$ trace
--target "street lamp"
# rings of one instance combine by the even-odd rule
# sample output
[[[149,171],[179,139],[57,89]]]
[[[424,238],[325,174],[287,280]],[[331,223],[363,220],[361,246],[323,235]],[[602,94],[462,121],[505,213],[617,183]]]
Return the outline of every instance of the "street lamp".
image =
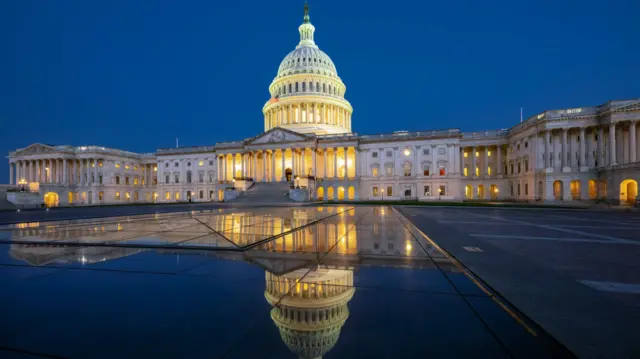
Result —
[[[234,177],[232,180],[232,187],[235,191],[235,184],[236,180]]]
[[[441,200],[442,188],[440,188],[438,189],[439,197],[438,199]]]
[[[298,184],[294,183],[295,187],[299,188],[299,176],[297,176],[296,175],[295,180],[297,183]]]

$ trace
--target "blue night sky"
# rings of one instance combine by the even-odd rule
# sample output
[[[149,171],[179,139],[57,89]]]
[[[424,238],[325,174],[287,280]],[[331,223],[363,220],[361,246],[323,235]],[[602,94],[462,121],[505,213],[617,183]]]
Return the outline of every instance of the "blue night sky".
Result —
[[[175,138],[179,136],[181,146],[202,145],[254,136],[263,130],[262,106],[269,98],[268,87],[285,55],[294,48],[299,39],[297,28],[302,21],[303,1],[102,1],[45,1],[7,0],[0,2],[0,117],[2,124],[0,154],[35,143],[83,145],[99,145],[139,152],[150,152],[158,148],[175,146]],[[466,131],[509,127],[519,121],[520,105],[526,117],[547,109],[598,105],[609,100],[640,97],[640,2],[636,0],[621,1],[396,1],[392,2],[328,0],[310,2],[311,21],[316,27],[315,41],[333,60],[347,88],[346,97],[354,106],[353,127],[360,134],[459,127]],[[0,166],[0,183],[8,182],[8,164]]]

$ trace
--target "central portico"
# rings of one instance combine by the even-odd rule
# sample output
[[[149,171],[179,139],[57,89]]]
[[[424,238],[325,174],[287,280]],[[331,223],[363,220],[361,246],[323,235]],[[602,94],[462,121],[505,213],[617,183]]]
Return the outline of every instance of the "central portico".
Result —
[[[350,136],[335,136],[324,138],[311,134],[302,134],[286,129],[277,127],[246,141],[219,143],[215,146],[218,154],[219,181],[223,183],[229,183],[236,179],[250,178],[257,182],[291,182],[296,178],[340,179],[344,180],[355,179],[358,175],[356,159],[356,140],[350,141]]]

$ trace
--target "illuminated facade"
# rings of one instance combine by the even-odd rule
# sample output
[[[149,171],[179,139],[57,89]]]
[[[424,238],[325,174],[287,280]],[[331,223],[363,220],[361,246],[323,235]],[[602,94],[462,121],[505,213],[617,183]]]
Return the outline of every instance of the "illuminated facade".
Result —
[[[263,107],[264,132],[255,137],[239,141],[218,143],[212,146],[160,149],[152,154],[136,154],[93,146],[81,147],[34,145],[9,153],[11,183],[37,184],[31,199],[17,195],[14,203],[43,202],[52,205],[79,205],[109,203],[204,201],[234,200],[245,189],[267,182],[301,186],[306,200],[507,200],[552,202],[605,200],[610,203],[631,203],[636,199],[640,177],[640,148],[637,144],[640,116],[640,99],[608,102],[600,106],[548,111],[538,114],[508,129],[468,133],[455,129],[413,132],[399,131],[390,134],[360,135],[352,131],[352,107],[345,97],[346,89],[332,60],[315,44],[313,27],[306,6],[303,23],[299,28],[300,42],[283,60],[269,88],[271,97]]]

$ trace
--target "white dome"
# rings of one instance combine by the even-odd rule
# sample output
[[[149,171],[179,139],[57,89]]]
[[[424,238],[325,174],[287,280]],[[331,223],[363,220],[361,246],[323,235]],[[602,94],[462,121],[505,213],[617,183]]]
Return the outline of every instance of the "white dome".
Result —
[[[311,46],[301,45],[289,53],[280,64],[276,78],[278,78],[289,75],[306,73],[315,74],[320,74],[337,78],[338,76],[336,68],[330,57],[316,46]]]

